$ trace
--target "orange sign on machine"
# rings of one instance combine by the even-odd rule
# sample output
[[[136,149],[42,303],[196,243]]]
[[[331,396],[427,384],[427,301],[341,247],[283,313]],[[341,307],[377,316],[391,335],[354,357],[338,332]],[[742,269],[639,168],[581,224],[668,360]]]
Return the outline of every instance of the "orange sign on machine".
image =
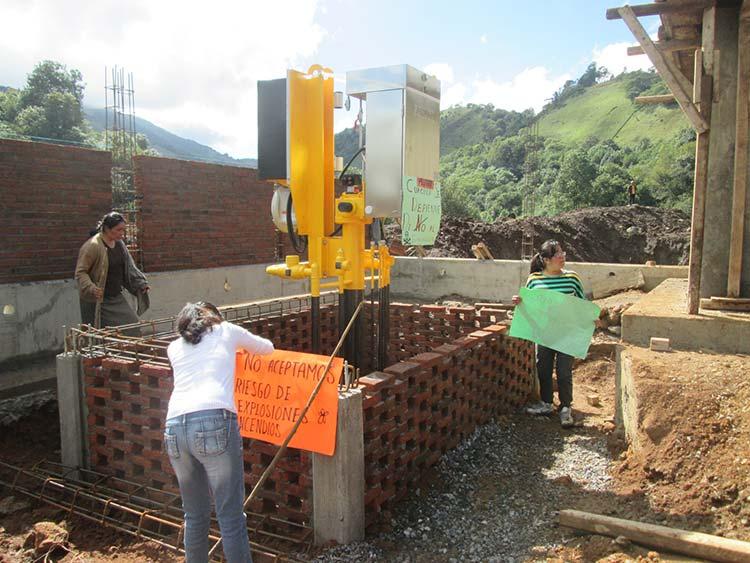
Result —
[[[320,390],[288,446],[332,456],[335,450],[338,404],[338,385],[343,367],[343,358],[334,358],[327,374],[323,374],[329,358],[325,356],[276,349],[271,355],[255,355],[242,350],[236,354],[235,382],[235,399],[241,436],[281,445],[300,415],[318,381],[325,377]]]

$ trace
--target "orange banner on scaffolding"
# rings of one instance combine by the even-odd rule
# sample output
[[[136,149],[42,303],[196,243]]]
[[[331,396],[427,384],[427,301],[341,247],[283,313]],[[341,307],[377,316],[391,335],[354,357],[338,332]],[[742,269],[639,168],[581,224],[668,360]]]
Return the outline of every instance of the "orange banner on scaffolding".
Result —
[[[242,350],[236,354],[235,382],[235,399],[241,436],[281,445],[297,420],[319,380],[324,377],[323,373],[328,361],[327,356],[281,350],[275,350],[271,355],[255,355]],[[334,358],[319,392],[288,446],[332,456],[335,449],[338,405],[338,384],[343,368],[343,358]]]

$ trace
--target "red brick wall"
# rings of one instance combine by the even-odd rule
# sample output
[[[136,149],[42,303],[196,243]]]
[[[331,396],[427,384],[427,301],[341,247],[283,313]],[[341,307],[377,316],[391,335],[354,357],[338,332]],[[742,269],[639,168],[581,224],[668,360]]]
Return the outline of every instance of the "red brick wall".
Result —
[[[89,232],[103,214],[111,210],[111,153],[67,146],[12,140],[0,140],[0,223],[2,227],[2,243],[0,247],[0,283],[7,283],[72,278],[79,249],[89,236]]]
[[[273,192],[272,185],[257,180],[257,171],[253,169],[154,157],[137,156],[133,160],[136,192],[142,197],[139,236],[145,270],[150,272],[217,267],[276,262],[276,234],[270,213],[270,204]]]
[[[391,310],[396,332],[407,331],[390,343],[400,356],[410,350],[417,352],[381,371],[359,378],[364,397],[365,458],[367,523],[371,524],[388,512],[441,456],[483,423],[524,403],[532,388],[533,348],[529,343],[504,336],[505,328],[492,325],[476,331],[480,318],[472,309],[450,309],[397,304]],[[172,388],[171,368],[113,359],[88,359],[84,362],[91,469],[174,492],[178,488],[168,459],[162,451],[163,422]],[[290,448],[250,507],[252,512],[277,516],[299,523],[310,523],[312,508],[311,454]],[[290,350],[310,351],[312,341],[309,310],[245,322],[245,328],[271,339],[277,347]],[[277,451],[277,446],[245,440],[244,453],[247,491],[251,490]],[[332,351],[338,338],[336,306],[322,306],[321,311],[321,348]],[[422,338],[432,334],[434,348]]]
[[[395,504],[418,486],[428,469],[439,461],[442,455],[455,447],[479,426],[487,423],[500,414],[512,412],[527,401],[533,385],[533,346],[527,342],[505,336],[506,327],[491,325],[453,341],[389,366],[384,372],[374,372],[360,379],[365,395],[363,404],[364,418],[366,522],[368,526],[389,515]]]

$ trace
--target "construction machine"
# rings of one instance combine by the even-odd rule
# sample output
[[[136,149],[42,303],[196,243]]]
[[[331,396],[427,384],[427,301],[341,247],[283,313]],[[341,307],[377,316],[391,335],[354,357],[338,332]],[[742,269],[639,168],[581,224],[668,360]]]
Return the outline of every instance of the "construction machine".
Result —
[[[390,274],[394,263],[383,231],[383,222],[390,218],[401,222],[405,241],[414,244],[433,244],[440,218],[440,190],[438,179],[440,113],[440,81],[406,64],[346,72],[346,92],[335,92],[333,70],[315,64],[305,72],[288,69],[286,77],[258,82],[258,177],[274,185],[271,214],[276,227],[289,235],[296,254],[288,255],[283,263],[268,266],[266,273],[288,279],[309,280],[312,309],[313,353],[320,353],[320,291],[333,288],[339,293],[339,331],[344,328],[368,289],[377,296],[376,368],[383,369],[388,362]],[[359,147],[346,165],[334,155],[334,110],[353,103],[358,103]],[[362,366],[364,317],[360,316],[344,343],[342,356],[354,367]],[[350,167],[360,157],[362,168],[357,171]]]

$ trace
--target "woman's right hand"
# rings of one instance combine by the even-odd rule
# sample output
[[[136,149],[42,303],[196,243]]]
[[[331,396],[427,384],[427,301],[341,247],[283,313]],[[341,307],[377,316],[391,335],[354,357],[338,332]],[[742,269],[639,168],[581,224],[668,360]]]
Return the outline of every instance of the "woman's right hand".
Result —
[[[522,300],[520,296],[518,295],[513,295],[511,300],[513,305],[518,305],[520,304]]]
[[[103,298],[104,292],[103,288],[97,287],[96,286],[93,290],[94,296],[96,297],[97,301],[101,301]]]

